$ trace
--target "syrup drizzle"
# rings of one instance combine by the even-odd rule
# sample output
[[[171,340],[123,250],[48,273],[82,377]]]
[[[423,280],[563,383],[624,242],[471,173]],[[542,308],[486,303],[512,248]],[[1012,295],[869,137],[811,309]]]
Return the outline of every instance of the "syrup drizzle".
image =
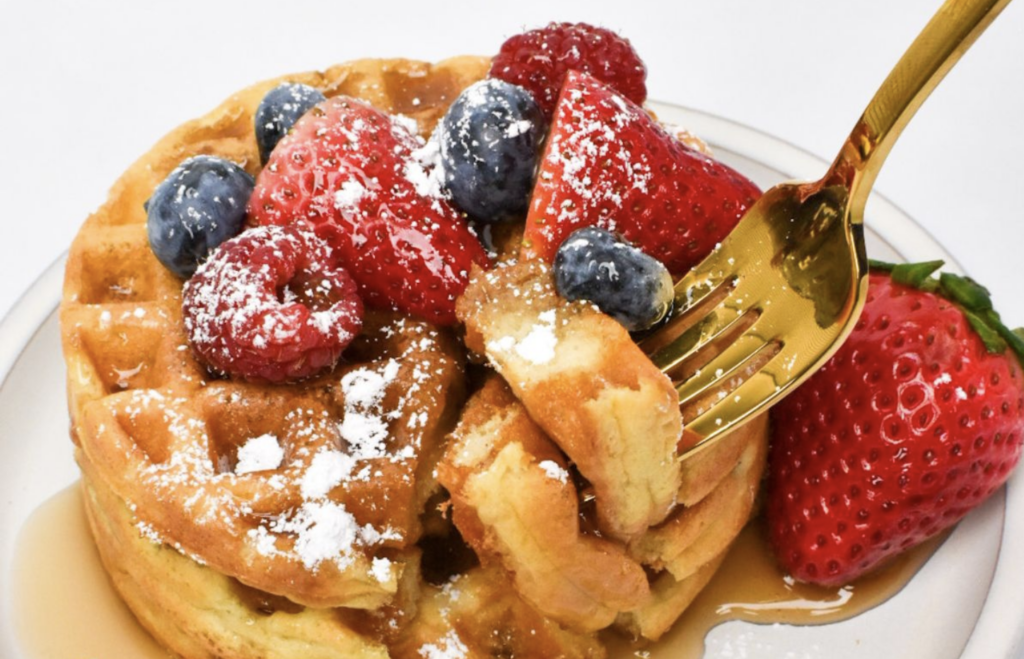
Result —
[[[131,657],[135,659],[167,659],[171,657],[141,628],[111,586],[94,545],[84,513],[80,487],[76,484],[59,493],[36,510],[20,531],[13,570],[13,595],[17,605],[14,622],[19,643],[25,659],[47,659],[53,657]],[[635,656],[671,659],[701,659],[706,634],[717,625],[734,619],[760,623],[823,624],[847,619],[875,607],[899,591],[918,571],[946,537],[945,533],[898,557],[886,567],[844,588],[822,588],[794,582],[779,572],[768,551],[763,526],[758,519],[747,526],[735,542],[720,570],[662,641],[645,648],[608,635],[610,658],[619,659]]]
[[[615,639],[608,639],[612,657],[638,656],[653,659],[700,659],[704,653],[704,639],[714,626],[733,620],[764,624],[820,625],[845,620],[867,611],[884,602],[900,591],[927,561],[948,535],[944,533],[898,556],[884,567],[844,587],[827,588],[796,582],[780,571],[770,553],[763,519],[757,518],[747,525],[737,538],[717,573],[667,634],[657,643],[647,646],[631,646]]]

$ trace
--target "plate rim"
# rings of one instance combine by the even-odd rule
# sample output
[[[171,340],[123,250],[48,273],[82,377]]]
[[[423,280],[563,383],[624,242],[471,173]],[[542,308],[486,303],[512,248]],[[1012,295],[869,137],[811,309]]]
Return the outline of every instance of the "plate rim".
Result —
[[[9,375],[14,369],[28,345],[33,339],[46,321],[58,308],[61,300],[64,269],[68,254],[67,250],[53,261],[42,272],[17,299],[4,317],[0,321],[0,394],[5,389]]]
[[[1015,592],[1010,583],[1024,583],[1024,565],[1014,565],[1011,556],[1024,554],[1024,514],[1016,525],[1010,510],[1024,510],[1024,485],[1019,485],[1022,477],[1011,478],[1003,490],[1005,510],[996,567],[982,608],[960,659],[1015,659],[1024,647],[1024,592]],[[659,101],[649,101],[656,114],[660,109],[687,117],[685,126],[711,143],[741,155],[756,154],[756,161],[797,178],[814,179],[828,166],[827,161],[798,146],[750,126],[696,109]],[[0,396],[6,387],[9,376],[20,360],[26,348],[47,320],[58,308],[61,300],[64,268],[68,256],[66,251],[56,259],[31,283],[0,321]],[[889,244],[899,246],[909,259],[942,258],[950,269],[962,272],[962,268],[952,254],[908,214],[881,193],[873,192],[869,204],[868,225]]]

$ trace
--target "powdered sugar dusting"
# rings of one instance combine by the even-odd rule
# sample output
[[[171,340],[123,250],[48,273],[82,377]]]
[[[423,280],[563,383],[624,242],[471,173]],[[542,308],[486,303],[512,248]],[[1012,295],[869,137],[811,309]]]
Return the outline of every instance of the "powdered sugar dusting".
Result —
[[[293,408],[281,417],[262,415],[274,429],[239,440],[233,455],[222,447],[235,442],[233,424],[210,426],[196,412],[195,400],[147,388],[121,392],[116,414],[122,427],[162,427],[169,447],[150,458],[127,442],[124,451],[138,453],[139,470],[132,473],[148,501],[160,501],[163,505],[138,509],[160,511],[157,519],[139,517],[133,521],[142,537],[173,547],[200,562],[196,547],[184,547],[165,532],[185,520],[197,526],[218,526],[225,543],[235,543],[270,561],[264,565],[293,564],[317,574],[327,565],[338,571],[357,570],[345,578],[376,580],[390,590],[401,574],[401,567],[378,554],[381,547],[400,547],[411,540],[401,518],[396,529],[386,523],[360,521],[369,500],[361,498],[358,509],[347,502],[352,495],[346,484],[382,478],[381,464],[390,462],[386,487],[414,487],[419,450],[425,431],[435,432],[429,410],[448,390],[435,379],[453,367],[442,359],[437,330],[424,323],[395,318],[388,326],[376,329],[385,355],[361,366],[350,366],[337,375],[324,377],[310,389],[298,384]],[[242,418],[259,418],[254,413],[276,395],[247,385],[214,382],[205,393],[226,416],[242,411]],[[352,424],[351,414],[375,425],[372,433],[341,433]],[[342,411],[319,400],[323,391],[331,391]],[[375,506],[395,493],[393,489],[381,492]],[[179,517],[160,517],[173,509]]]
[[[339,429],[342,437],[349,443],[353,456],[364,459],[385,457],[385,441],[388,435],[388,415],[381,405],[387,386],[395,380],[399,366],[395,360],[391,360],[379,371],[364,368],[355,370],[345,375],[340,382],[345,396],[345,413]]]
[[[386,583],[392,579],[392,562],[386,558],[378,558],[374,557],[372,561],[370,573],[378,582]]]
[[[459,636],[456,630],[452,629],[435,644],[426,644],[419,648],[418,652],[420,656],[426,659],[465,659],[468,655],[469,650]]]
[[[357,208],[359,203],[367,193],[367,188],[358,180],[351,179],[343,182],[334,196],[335,207],[342,211]]]
[[[184,325],[190,344],[209,366],[218,371],[271,380],[270,368],[284,359],[281,355],[295,356],[292,378],[306,376],[333,362],[361,326],[362,306],[356,298],[354,286],[345,272],[332,267],[331,248],[310,230],[296,226],[286,227],[269,226],[251,229],[220,246],[185,285],[183,291]],[[322,308],[309,308],[297,300],[333,300],[333,294],[340,298]],[[301,275],[301,291],[290,290],[291,281],[282,279],[285,272]],[[291,372],[292,363],[281,361],[280,370]]]
[[[330,491],[350,476],[355,464],[355,458],[338,450],[325,450],[316,454],[301,480],[300,489],[302,496],[307,499],[315,499],[327,496]]]
[[[488,355],[493,362],[496,355],[504,353],[514,352],[521,358],[534,365],[540,365],[550,362],[555,356],[555,352],[558,342],[555,330],[557,316],[555,310],[552,309],[538,314],[538,322],[532,326],[527,334],[518,340],[512,336],[505,336],[488,342],[486,346]]]
[[[537,464],[544,471],[548,478],[558,481],[562,483],[567,483],[569,476],[568,472],[555,462],[551,460],[545,460]]]
[[[552,324],[538,324],[533,327],[528,335],[517,344],[515,349],[518,355],[530,363],[537,365],[546,363],[554,359],[557,341]]]
[[[249,440],[238,450],[235,473],[240,475],[260,471],[278,469],[284,457],[284,450],[280,445],[276,436],[268,433]]]
[[[417,135],[419,132],[419,127],[418,123],[414,118],[400,114],[394,114],[392,117],[392,121],[399,126],[412,135]]]
[[[426,198],[437,199],[445,197],[444,186],[444,172],[441,165],[440,150],[437,140],[433,137],[418,148],[412,151],[404,169],[404,176],[411,183],[418,194]]]

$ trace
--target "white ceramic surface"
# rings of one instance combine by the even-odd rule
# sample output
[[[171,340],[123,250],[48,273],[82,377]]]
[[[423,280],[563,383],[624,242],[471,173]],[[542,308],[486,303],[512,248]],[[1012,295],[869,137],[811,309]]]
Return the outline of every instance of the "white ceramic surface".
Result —
[[[814,627],[728,623],[712,630],[707,639],[707,658],[876,659],[1015,659],[1024,639],[1024,595],[1021,591],[1024,573],[1013,558],[1024,556],[1024,480],[1019,472],[1003,492],[964,520],[910,584],[888,602],[848,622]],[[63,261],[58,261],[35,283],[0,326],[0,591],[0,656],[20,659],[12,626],[11,561],[19,530],[32,510],[78,477],[68,437],[62,362],[55,308],[59,300]],[[824,162],[776,139],[719,118],[660,104],[657,111],[665,120],[684,125],[706,138],[722,159],[748,174],[762,186],[786,177],[812,178],[823,170]],[[950,258],[947,252],[892,204],[878,197],[868,206],[869,249],[874,257],[895,259]],[[671,657],[669,648],[656,645],[650,657]]]

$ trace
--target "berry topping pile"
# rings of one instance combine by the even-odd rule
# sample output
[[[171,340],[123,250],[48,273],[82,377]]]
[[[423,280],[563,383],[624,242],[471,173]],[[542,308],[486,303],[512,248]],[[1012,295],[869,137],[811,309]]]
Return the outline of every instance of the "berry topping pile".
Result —
[[[915,269],[900,265],[891,273],[877,270],[871,274],[868,302],[851,337],[823,368],[772,410],[773,427],[767,506],[771,539],[780,562],[797,579],[826,584],[846,584],[886,559],[948,528],[1002,485],[1020,458],[1024,436],[1024,372],[1018,357],[1002,343],[988,346],[973,326],[979,313],[992,311],[985,294],[979,311],[950,301],[952,290],[975,284],[944,274],[941,288],[926,275],[937,266],[933,262],[909,280],[901,276]],[[981,332],[1016,338],[998,323]]]
[[[308,85],[284,82],[267,93],[258,107],[255,117],[255,132],[262,165],[266,164],[271,153],[278,143],[288,132],[299,118],[311,108],[326,99],[322,92]]]
[[[464,290],[472,264],[487,264],[484,249],[442,191],[435,167],[436,145],[423,143],[405,124],[363,102],[336,96],[310,110],[278,145],[260,174],[249,207],[250,221],[258,225],[287,225],[300,220],[312,222],[354,279],[367,306],[393,308],[442,324],[453,324],[455,299]]]
[[[522,219],[526,214],[540,147],[545,134],[546,123],[535,100],[525,89],[496,79],[488,79],[468,87],[451,106],[437,129],[445,186],[455,204],[474,219],[485,223]]]
[[[545,27],[511,37],[503,45],[492,63],[491,76],[523,87],[532,93],[546,115],[551,117],[566,75],[570,71],[584,72],[608,85],[638,105],[646,100],[646,68],[628,41],[609,30],[582,23],[553,23]]]
[[[661,261],[674,275],[683,274],[705,257],[728,234],[760,193],[756,186],[734,170],[684,145],[637,105],[587,74],[570,72],[561,96],[538,175],[525,228],[524,255],[551,260],[560,244],[576,229],[593,224],[620,234],[645,252]]]
[[[699,263],[728,235],[761,192],[750,180],[679,138],[644,110],[646,69],[628,42],[607,30],[583,24],[557,23],[510,38],[493,60],[489,78],[463,90],[426,141],[413,121],[344,96],[329,97],[309,86],[285,83],[268,92],[255,115],[255,138],[264,166],[255,180],[238,165],[208,155],[187,159],[157,187],[148,203],[149,244],[159,260],[183,279],[184,326],[193,351],[214,371],[252,381],[279,383],[307,378],[332,367],[361,328],[363,305],[400,311],[442,326],[456,324],[456,300],[465,292],[473,266],[488,268],[492,262],[474,231],[478,227],[497,257],[549,262],[561,298],[590,302],[634,333],[652,328],[665,318],[674,303],[673,280]],[[863,315],[849,340],[820,371],[775,408],[766,507],[771,539],[780,563],[798,580],[842,585],[956,522],[1003,483],[1019,460],[1024,440],[1024,338],[1003,326],[983,287],[950,274],[933,280],[934,264],[877,267]]]
[[[147,229],[150,246],[161,263],[179,277],[186,278],[192,275],[196,268],[219,244],[240,232],[245,221],[245,208],[254,187],[253,177],[235,163],[212,156],[195,156],[184,161],[158,186],[147,203]]]
[[[305,378],[335,364],[343,350],[361,329],[363,308],[354,283],[344,270],[334,267],[330,247],[303,224],[286,227],[267,227],[251,230],[223,244],[183,287],[184,324],[191,348],[216,371],[253,381],[280,382]]]
[[[671,309],[674,301],[673,281],[667,270],[660,262],[618,238],[613,234],[597,227],[587,227],[573,232],[556,253],[554,270],[558,293],[569,300],[583,299],[594,303],[605,313],[616,319],[628,330],[633,332],[649,329],[663,319]]]

